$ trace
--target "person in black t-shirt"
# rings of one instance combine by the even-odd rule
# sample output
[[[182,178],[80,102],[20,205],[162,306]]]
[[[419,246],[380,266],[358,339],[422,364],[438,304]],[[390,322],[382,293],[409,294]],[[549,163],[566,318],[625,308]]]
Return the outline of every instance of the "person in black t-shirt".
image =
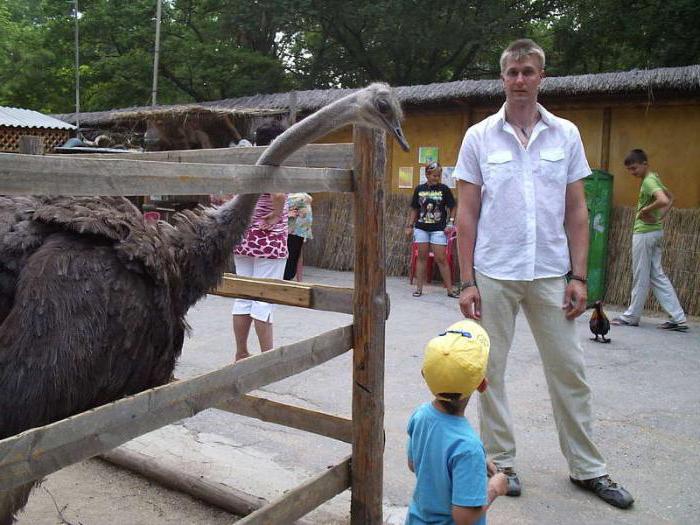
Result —
[[[420,184],[415,188],[411,204],[411,210],[406,228],[407,235],[413,235],[414,242],[418,243],[418,255],[415,274],[418,288],[412,293],[415,298],[421,296],[425,277],[426,265],[428,254],[432,251],[434,255],[434,259],[438,266],[449,297],[459,297],[452,288],[451,270],[447,262],[445,254],[449,236],[454,226],[454,217],[456,210],[455,200],[449,187],[441,183],[442,168],[438,162],[431,162],[426,167],[426,173],[427,183]]]

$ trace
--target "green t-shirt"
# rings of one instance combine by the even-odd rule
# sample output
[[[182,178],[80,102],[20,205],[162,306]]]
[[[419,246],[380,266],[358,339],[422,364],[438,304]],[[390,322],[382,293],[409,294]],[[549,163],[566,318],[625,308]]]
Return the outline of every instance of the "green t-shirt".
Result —
[[[638,199],[637,214],[644,207],[650,204],[654,199],[653,194],[658,191],[667,189],[662,183],[657,173],[649,172],[644,178],[641,185]],[[633,231],[635,233],[645,233],[662,230],[662,223],[660,218],[661,210],[656,209],[651,212],[656,219],[654,223],[647,223],[643,221],[638,217],[635,220]]]

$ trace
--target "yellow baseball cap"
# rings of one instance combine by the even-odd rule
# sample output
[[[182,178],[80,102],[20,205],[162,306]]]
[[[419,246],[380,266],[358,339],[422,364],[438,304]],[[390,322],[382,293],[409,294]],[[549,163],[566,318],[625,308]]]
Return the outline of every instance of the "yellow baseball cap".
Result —
[[[490,343],[488,335],[484,329],[473,320],[462,320],[452,325],[442,334],[430,340],[426,346],[422,371],[426,382],[433,395],[440,399],[449,400],[438,395],[445,393],[461,393],[460,399],[466,399],[480,384],[486,375]]]

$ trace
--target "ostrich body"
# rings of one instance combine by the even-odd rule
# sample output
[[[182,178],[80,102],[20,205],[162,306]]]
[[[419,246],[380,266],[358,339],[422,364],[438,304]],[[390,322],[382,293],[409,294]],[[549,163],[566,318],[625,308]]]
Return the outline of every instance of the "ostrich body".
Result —
[[[603,310],[601,301],[596,301],[594,304],[594,308],[589,323],[589,327],[591,331],[595,336],[592,340],[599,342],[598,337],[600,336],[603,343],[610,343],[611,339],[604,337],[610,331],[610,322]]]
[[[186,311],[219,282],[234,247],[249,224],[259,194],[242,194],[218,208],[207,208],[175,214],[172,225],[164,222],[149,223],[127,199],[112,197],[0,197],[0,440],[167,382],[180,355],[187,326]],[[294,151],[341,126],[353,123],[386,130],[394,135],[404,149],[408,148],[400,126],[401,108],[387,84],[373,84],[331,104],[292,127],[276,139],[258,160],[257,165],[278,165]],[[12,524],[14,514],[25,505],[33,483],[0,494],[0,525]]]

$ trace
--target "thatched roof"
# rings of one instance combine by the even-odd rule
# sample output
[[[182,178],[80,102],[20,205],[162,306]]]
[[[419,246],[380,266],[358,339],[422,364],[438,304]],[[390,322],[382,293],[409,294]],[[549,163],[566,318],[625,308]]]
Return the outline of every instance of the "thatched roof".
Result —
[[[654,95],[671,94],[678,96],[700,95],[700,64],[681,67],[557,77],[548,77],[544,81],[540,92],[543,98],[636,95],[653,99]],[[465,103],[493,102],[503,96],[500,80],[466,80],[452,82],[396,87],[401,103],[408,107],[432,106],[457,101]],[[266,112],[289,111],[290,93],[265,94],[201,103],[195,106],[212,110],[249,115],[262,115]],[[301,90],[296,93],[296,108],[301,113],[314,111],[354,91],[354,89]],[[81,114],[81,123],[88,125],[112,122],[122,113],[133,113],[146,112],[152,108],[126,108],[121,110]],[[56,117],[67,122],[75,122],[75,114],[56,115]],[[174,111],[188,106],[161,106],[157,110]]]

